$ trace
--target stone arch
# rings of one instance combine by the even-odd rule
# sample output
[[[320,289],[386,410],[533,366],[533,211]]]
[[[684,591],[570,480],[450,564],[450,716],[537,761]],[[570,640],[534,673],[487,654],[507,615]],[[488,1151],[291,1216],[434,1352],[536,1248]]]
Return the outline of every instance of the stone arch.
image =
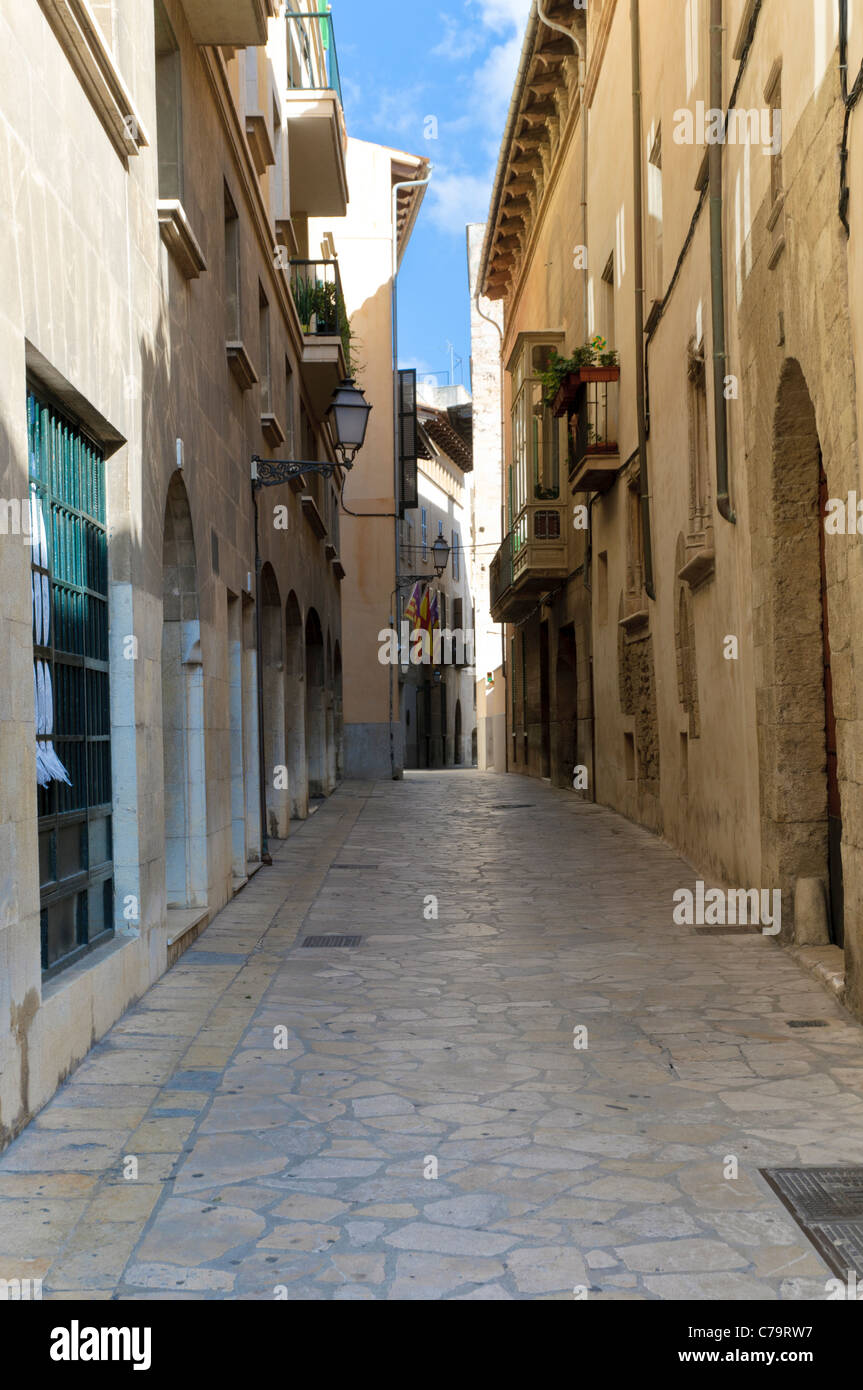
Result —
[[[297,596],[293,590],[288,595],[285,607],[285,705],[286,751],[291,819],[305,819],[308,815],[308,775],[306,749],[305,670],[305,649],[304,626]]]
[[[336,748],[335,725],[335,706],[333,676],[333,655],[331,637],[328,631],[326,642],[325,710],[325,748],[326,792],[331,794],[336,784]]]
[[[280,590],[273,567],[266,562],[261,573],[263,692],[263,738],[266,787],[267,832],[269,837],[282,839],[288,836],[290,816],[290,789],[286,754],[285,679],[284,643]]]
[[[573,768],[578,763],[577,746],[577,723],[578,689],[577,648],[574,624],[570,623],[562,627],[558,632],[554,687],[555,695],[555,715],[553,727],[552,781],[555,786],[571,788],[573,781]]]
[[[336,641],[334,648],[333,682],[336,759],[336,779],[339,783],[344,777],[344,732],[343,709],[343,675],[340,643]]]
[[[767,602],[756,626],[756,669],[760,674],[756,697],[761,796],[762,869],[769,886],[782,888],[785,920],[790,916],[797,878],[819,878],[832,887],[834,930],[841,937],[841,811],[838,820],[838,837],[828,817],[828,784],[839,771],[828,766],[828,712],[832,707],[832,687],[824,625],[827,612],[824,539],[821,492],[824,475],[815,408],[799,361],[789,357],[781,372],[774,415],[768,510],[762,575]]]
[[[163,536],[162,582],[163,608],[161,655],[163,772],[166,904],[170,908],[187,908],[206,905],[208,884],[204,686],[196,549],[189,501],[181,473],[174,472],[167,492]]]
[[[308,794],[310,798],[326,796],[326,722],[325,699],[325,650],[323,633],[319,617],[315,609],[311,608],[308,612],[305,625],[305,662],[306,758],[308,773]]]

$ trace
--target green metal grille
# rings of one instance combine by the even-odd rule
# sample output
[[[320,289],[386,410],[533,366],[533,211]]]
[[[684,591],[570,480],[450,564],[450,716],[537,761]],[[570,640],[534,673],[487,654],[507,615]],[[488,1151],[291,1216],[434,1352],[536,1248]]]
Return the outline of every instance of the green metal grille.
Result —
[[[45,545],[40,547],[38,528],[34,528],[32,554],[34,667],[37,673],[50,675],[51,697],[43,714],[51,730],[37,729],[38,746],[51,752],[66,771],[68,786],[59,776],[37,789],[43,970],[55,973],[113,934],[113,892],[108,625],[108,563],[105,500],[105,458],[98,448],[61,413],[29,391],[27,399],[30,489],[34,512],[41,510]]]

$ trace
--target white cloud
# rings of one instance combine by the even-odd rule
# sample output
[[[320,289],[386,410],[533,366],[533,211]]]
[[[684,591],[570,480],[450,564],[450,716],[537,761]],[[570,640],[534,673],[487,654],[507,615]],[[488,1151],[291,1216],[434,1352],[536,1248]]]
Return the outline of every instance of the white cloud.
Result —
[[[482,104],[482,117],[484,124],[496,131],[501,131],[511,100],[521,48],[521,38],[517,36],[492,49],[485,61],[475,74],[475,85]]]
[[[443,232],[464,237],[466,224],[473,222],[483,222],[487,218],[492,178],[491,174],[484,176],[468,173],[443,173],[432,178],[428,215],[436,227]]]
[[[531,6],[531,0],[472,0],[473,4],[478,8],[482,22],[488,27],[498,32],[505,32],[514,27],[522,34]]]

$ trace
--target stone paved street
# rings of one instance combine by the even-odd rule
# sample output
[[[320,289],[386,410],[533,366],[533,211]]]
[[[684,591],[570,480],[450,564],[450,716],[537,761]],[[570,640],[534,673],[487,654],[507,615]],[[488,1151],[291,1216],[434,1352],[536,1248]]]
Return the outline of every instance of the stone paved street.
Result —
[[[863,1151],[863,1032],[787,953],[762,935],[710,937],[671,923],[672,892],[697,878],[692,869],[644,830],[539,781],[464,771],[410,774],[403,783],[346,784],[307,821],[164,978],[111,1031],[0,1161],[0,1277],[43,1277],[46,1297],[213,1299],[570,1299],[581,1284],[593,1299],[823,1299],[829,1274],[758,1173],[759,1165],[860,1162]],[[356,951],[298,949],[303,936],[333,931],[361,934]],[[439,920],[423,917],[428,894],[439,898]],[[722,1176],[729,1155],[740,1160],[737,1180]],[[586,1051],[572,1046],[579,1026],[588,1028]],[[790,1020],[823,1020],[824,1026],[799,1030]],[[123,1176],[130,1156],[138,1160],[137,1180]]]

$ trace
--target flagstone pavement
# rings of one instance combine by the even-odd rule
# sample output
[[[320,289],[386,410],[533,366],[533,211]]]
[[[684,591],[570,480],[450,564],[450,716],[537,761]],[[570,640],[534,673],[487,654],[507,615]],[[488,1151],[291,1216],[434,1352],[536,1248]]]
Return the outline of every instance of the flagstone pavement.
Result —
[[[0,1278],[44,1278],[44,1297],[98,1299],[573,1299],[606,1300],[823,1299],[830,1273],[758,1173],[760,1165],[860,1163],[863,1156],[863,1029],[777,944],[764,936],[705,937],[672,922],[672,892],[695,882],[695,871],[658,840],[620,817],[540,782],[465,771],[410,774],[402,783],[347,783],[294,834],[171,970],[119,1021],[0,1160]],[[359,949],[308,949],[298,944],[310,933],[360,934]]]

